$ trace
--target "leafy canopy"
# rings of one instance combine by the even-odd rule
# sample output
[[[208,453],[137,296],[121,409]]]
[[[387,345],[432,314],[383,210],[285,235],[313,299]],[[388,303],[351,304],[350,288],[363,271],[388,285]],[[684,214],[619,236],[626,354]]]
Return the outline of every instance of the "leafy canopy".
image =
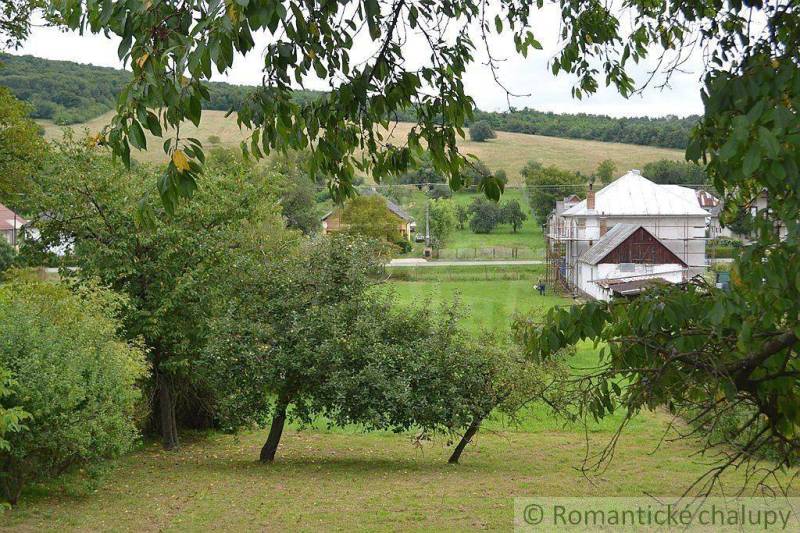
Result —
[[[520,172],[524,179],[528,194],[530,207],[539,224],[544,224],[551,211],[555,208],[556,201],[573,194],[581,195],[585,193],[585,180],[579,175],[573,172],[559,169],[553,166],[544,167],[538,162],[530,160]]]
[[[24,202],[23,195],[30,192],[33,176],[46,148],[45,143],[39,132],[39,126],[29,118],[30,106],[16,99],[8,88],[0,86],[0,202],[14,209],[22,209]]]

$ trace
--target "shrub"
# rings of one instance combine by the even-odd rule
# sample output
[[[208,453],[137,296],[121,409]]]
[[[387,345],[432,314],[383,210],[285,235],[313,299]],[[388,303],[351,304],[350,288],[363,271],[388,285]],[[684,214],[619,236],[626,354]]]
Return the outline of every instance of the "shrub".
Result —
[[[209,135],[208,140],[209,144],[216,145],[221,143],[221,138],[217,135]]]
[[[138,435],[134,413],[139,394],[136,383],[146,372],[145,356],[141,347],[118,340],[117,333],[121,326],[115,315],[123,302],[119,297],[105,290],[86,288],[74,293],[63,284],[14,281],[0,287],[0,367],[7,372],[0,408],[0,417],[9,412],[30,413],[23,427],[5,434],[3,438],[6,445],[0,448],[0,497],[15,504],[25,483],[56,475],[75,465],[117,455],[128,450]]]
[[[483,142],[496,137],[496,135],[490,124],[486,121],[477,121],[470,126],[469,131],[470,139],[475,142]]]

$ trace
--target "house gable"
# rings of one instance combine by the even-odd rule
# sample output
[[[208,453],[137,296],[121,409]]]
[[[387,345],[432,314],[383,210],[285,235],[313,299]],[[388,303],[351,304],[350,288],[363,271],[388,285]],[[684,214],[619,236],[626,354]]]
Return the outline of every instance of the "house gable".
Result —
[[[596,262],[596,264],[617,264],[626,263],[649,264],[679,264],[686,268],[686,263],[647,230],[640,226],[627,237]]]

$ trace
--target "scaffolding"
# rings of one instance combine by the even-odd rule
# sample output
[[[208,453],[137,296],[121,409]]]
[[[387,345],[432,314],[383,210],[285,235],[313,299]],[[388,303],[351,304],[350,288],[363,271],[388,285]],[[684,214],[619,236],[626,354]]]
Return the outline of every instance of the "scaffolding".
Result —
[[[558,213],[553,213],[543,229],[545,244],[546,281],[550,286],[575,294],[582,291],[578,286],[576,270],[579,256],[600,239],[584,237],[587,227],[578,225],[577,221],[569,220]],[[690,243],[694,241],[715,242],[714,236],[708,234],[708,226],[702,227],[691,223],[688,217],[668,217],[682,220],[672,223],[664,220],[665,216],[646,217],[637,215],[630,218],[637,220],[635,223],[647,230],[685,263],[683,281],[687,281],[692,275],[707,270],[716,255],[714,247],[703,246],[703,262],[692,261],[692,255],[697,255],[700,251],[692,251]],[[625,215],[599,216],[599,238],[602,238],[608,229],[608,221],[612,219],[616,222],[624,223]],[[640,257],[632,258],[632,263],[649,264],[653,260],[645,254]],[[665,230],[678,227],[680,231],[672,232],[672,236],[665,236]],[[653,218],[645,223],[640,222],[642,218]]]

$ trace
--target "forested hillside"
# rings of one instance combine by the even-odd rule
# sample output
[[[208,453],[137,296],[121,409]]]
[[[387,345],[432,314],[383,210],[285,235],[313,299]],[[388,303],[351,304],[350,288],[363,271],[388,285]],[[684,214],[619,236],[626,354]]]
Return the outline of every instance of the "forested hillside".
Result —
[[[112,109],[117,95],[131,74],[126,71],[62,61],[54,61],[28,56],[16,56],[0,54],[0,83],[10,88],[16,96],[34,106],[34,118],[49,119],[57,124],[64,125],[86,122]],[[616,118],[607,116],[582,114],[570,115],[523,109],[502,113],[477,111],[475,120],[487,120],[495,130],[555,137],[592,140],[672,148],[685,148],[691,128],[698,117],[681,118],[677,117],[652,118],[646,117]],[[203,106],[208,109],[225,111],[238,108],[238,103],[254,88],[223,83],[212,83],[210,87],[211,100]],[[415,121],[414,113],[410,110],[397,118],[406,121]],[[298,98],[308,98],[320,93],[305,91],[296,93]]]
[[[577,114],[559,114],[526,109],[503,113],[491,113],[479,111],[476,115],[476,120],[487,120],[495,130],[567,138],[583,139],[674,148],[685,148],[693,125],[698,121],[699,117],[691,116],[684,118],[670,116],[661,118],[641,117],[615,118],[603,115]]]
[[[0,84],[9,87],[17,97],[31,104],[34,109],[32,114],[33,118],[48,119],[60,125],[67,125],[86,122],[112,109],[118,94],[131,75],[128,71],[64,61],[55,61],[29,56],[19,56],[0,54]],[[226,110],[238,107],[239,103],[253,88],[216,82],[209,85],[210,101],[205,103],[205,109]],[[297,94],[299,98],[309,97],[317,93],[309,91]]]

